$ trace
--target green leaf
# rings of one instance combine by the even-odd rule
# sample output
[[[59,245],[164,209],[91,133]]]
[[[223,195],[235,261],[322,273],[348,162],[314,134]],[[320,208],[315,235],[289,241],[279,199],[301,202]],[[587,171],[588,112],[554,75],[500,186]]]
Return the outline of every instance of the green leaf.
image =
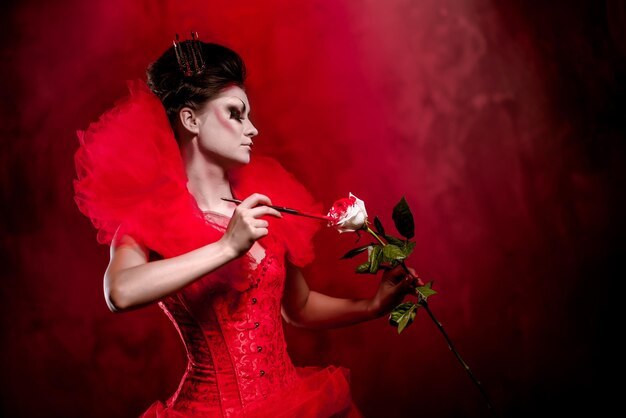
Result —
[[[385,234],[385,232],[382,224],[378,216],[375,216],[374,221],[375,228],[379,235],[384,236]]]
[[[433,281],[427,283],[423,286],[420,286],[416,288],[424,297],[425,299],[432,295],[439,293],[432,289]]]
[[[369,271],[370,273],[375,274],[378,270],[380,264],[382,260],[382,253],[383,249],[381,245],[374,245],[369,255],[369,264],[370,262]]]
[[[408,239],[412,238],[414,235],[414,219],[405,197],[402,198],[399,203],[393,208],[392,218],[399,233],[404,237]]]
[[[415,305],[411,302],[405,302],[395,307],[391,312],[389,316],[389,323],[394,326],[398,326],[399,321],[403,314],[407,312],[411,307],[413,305]]]
[[[418,305],[413,305],[401,318],[398,325],[398,334],[399,334],[408,326],[412,323],[416,315],[416,310]]]
[[[389,268],[391,269],[395,267],[400,264],[400,261],[396,260],[390,260],[388,264]]]
[[[360,274],[369,273],[370,263],[368,262],[370,261],[366,262],[357,266],[355,271]]]
[[[416,315],[416,312],[419,306],[411,302],[405,302],[395,307],[393,311],[390,314],[389,319],[389,323],[393,326],[398,327],[398,333],[400,333],[408,326],[412,323]]]
[[[406,255],[404,251],[399,247],[395,245],[389,244],[383,247],[383,253],[385,257],[386,258],[390,260],[401,260],[406,258]]]
[[[413,241],[405,241],[403,247],[406,256],[408,259],[408,257],[413,251],[415,247],[416,243]]]
[[[362,252],[366,250],[371,246],[374,244],[369,244],[367,245],[352,249],[342,256],[341,259],[347,259],[352,258]]]
[[[385,240],[390,244],[395,245],[399,247],[405,245],[405,241],[402,240],[396,237],[389,235],[384,235]]]

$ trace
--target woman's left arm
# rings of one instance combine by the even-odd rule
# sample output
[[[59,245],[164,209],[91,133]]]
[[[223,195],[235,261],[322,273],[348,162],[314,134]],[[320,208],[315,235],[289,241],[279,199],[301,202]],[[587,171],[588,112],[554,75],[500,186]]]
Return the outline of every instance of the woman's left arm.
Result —
[[[282,303],[282,315],[287,322],[295,326],[311,328],[330,328],[350,325],[380,317],[388,313],[403,300],[406,295],[413,292],[411,285],[414,280],[400,266],[384,272],[377,292],[371,299],[349,299],[332,297],[309,289],[308,285],[301,271],[291,263],[287,262],[285,287]]]

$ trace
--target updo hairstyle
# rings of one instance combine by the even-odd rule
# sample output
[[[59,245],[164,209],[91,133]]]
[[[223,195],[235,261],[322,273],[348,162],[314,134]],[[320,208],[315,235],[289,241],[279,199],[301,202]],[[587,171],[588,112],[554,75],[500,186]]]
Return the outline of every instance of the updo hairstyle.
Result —
[[[243,88],[246,75],[246,68],[242,59],[236,52],[222,45],[197,41],[188,40],[180,42],[181,49],[187,47],[189,42],[198,42],[206,68],[201,74],[186,76],[178,63],[174,45],[167,49],[158,59],[148,66],[146,73],[148,87],[163,103],[170,123],[174,129],[179,111],[185,106],[195,110],[200,108],[203,104],[216,96],[220,91],[229,86],[236,85]]]

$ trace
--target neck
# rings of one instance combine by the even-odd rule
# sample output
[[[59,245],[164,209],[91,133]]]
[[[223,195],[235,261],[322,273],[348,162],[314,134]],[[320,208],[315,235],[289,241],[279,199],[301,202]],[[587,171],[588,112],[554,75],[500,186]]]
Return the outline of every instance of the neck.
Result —
[[[231,217],[235,204],[224,201],[220,198],[233,198],[230,182],[227,171],[219,165],[208,160],[198,152],[188,152],[189,150],[181,149],[183,159],[188,180],[187,188],[195,199],[201,211],[217,212]]]

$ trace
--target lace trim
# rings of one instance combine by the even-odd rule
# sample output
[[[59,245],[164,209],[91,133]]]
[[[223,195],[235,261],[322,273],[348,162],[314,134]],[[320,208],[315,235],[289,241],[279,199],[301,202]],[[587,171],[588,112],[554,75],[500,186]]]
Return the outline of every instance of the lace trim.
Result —
[[[230,221],[231,217],[217,212],[207,210],[202,212],[206,221],[224,230],[226,229]],[[252,247],[249,251],[250,254],[256,263],[251,266],[253,270],[257,268],[263,261],[267,253],[267,250],[264,245],[257,241]]]

